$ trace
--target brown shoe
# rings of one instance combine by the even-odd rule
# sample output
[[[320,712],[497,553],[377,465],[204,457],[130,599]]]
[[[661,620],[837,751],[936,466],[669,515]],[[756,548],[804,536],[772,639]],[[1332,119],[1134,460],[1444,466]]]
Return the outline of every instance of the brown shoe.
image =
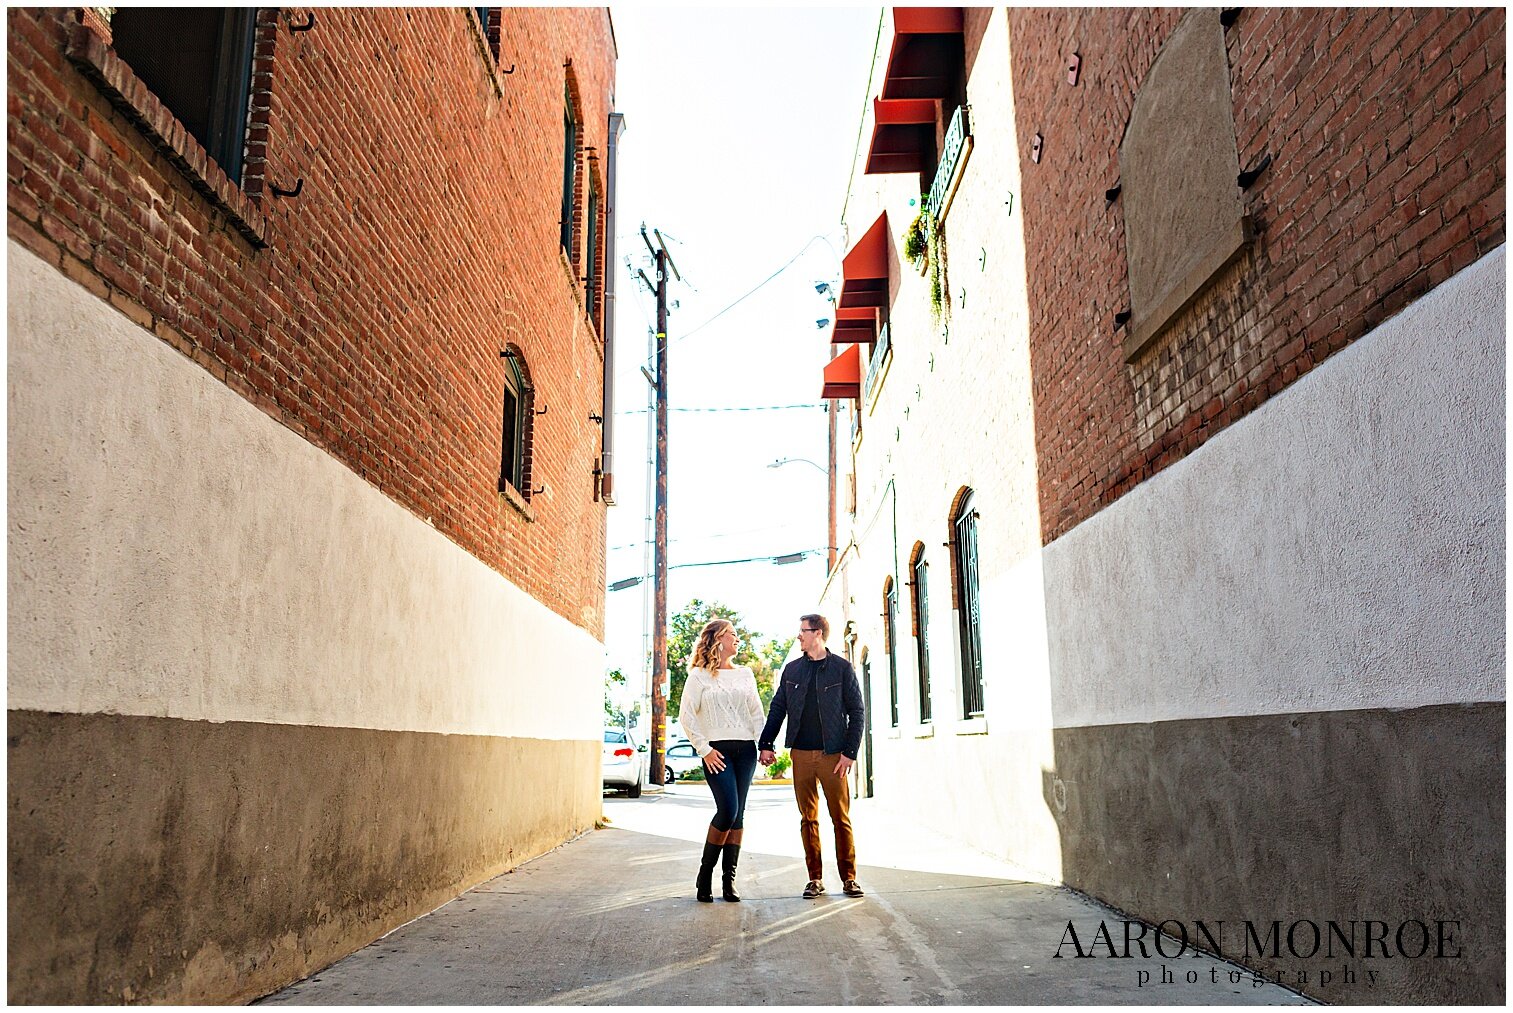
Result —
[[[807,883],[802,895],[806,899],[812,899],[818,897],[826,892],[823,883],[817,880],[812,880]]]
[[[855,879],[844,881],[843,887],[843,891],[846,896],[855,897],[863,896],[864,892]]]

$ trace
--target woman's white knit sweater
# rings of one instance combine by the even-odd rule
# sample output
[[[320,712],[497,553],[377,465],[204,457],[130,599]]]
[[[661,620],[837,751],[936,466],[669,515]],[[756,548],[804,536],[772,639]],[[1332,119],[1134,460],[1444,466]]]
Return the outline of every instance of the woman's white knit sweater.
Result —
[[[691,667],[681,695],[679,721],[698,755],[703,756],[709,752],[710,742],[729,739],[756,740],[766,722],[753,674],[745,665],[721,670],[716,677],[702,668]]]

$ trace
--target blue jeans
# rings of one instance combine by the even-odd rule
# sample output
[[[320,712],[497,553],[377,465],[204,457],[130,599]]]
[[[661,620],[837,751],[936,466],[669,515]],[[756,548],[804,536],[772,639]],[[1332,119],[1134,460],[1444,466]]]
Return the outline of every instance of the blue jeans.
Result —
[[[725,768],[716,774],[705,767],[706,779],[713,794],[717,810],[710,827],[721,832],[743,829],[743,816],[750,785],[754,775],[757,759],[757,744],[751,740],[721,740],[711,742],[710,746],[721,754],[725,762]]]

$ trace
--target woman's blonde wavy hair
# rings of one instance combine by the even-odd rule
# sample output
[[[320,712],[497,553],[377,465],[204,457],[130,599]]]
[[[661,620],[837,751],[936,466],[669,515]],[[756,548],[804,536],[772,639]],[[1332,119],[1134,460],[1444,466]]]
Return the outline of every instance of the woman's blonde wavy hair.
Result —
[[[728,628],[733,628],[733,623],[724,619],[713,619],[704,626],[698,636],[692,655],[690,666],[702,668],[712,674],[717,674],[719,662],[717,639]]]

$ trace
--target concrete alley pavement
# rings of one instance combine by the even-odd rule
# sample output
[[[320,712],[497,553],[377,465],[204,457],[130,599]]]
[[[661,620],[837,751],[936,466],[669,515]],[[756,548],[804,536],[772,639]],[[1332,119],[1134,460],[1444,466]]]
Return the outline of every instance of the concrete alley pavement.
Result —
[[[702,1004],[821,1005],[844,1004],[1300,1004],[1309,1000],[1243,972],[1233,984],[1234,966],[1206,957],[1107,959],[1053,959],[1070,919],[1086,943],[1102,919],[1117,933],[1116,914],[918,827],[899,824],[864,799],[852,806],[865,898],[845,898],[832,866],[827,868],[829,894],[815,901],[800,898],[805,875],[791,787],[753,786],[738,885],[745,902],[700,904],[693,900],[693,878],[712,805],[706,786],[689,783],[635,800],[606,798],[604,810],[610,824],[466,893],[308,979],[262,1000],[269,1004]],[[827,858],[831,855],[828,825],[822,813]],[[1172,983],[1161,984],[1164,965]]]

